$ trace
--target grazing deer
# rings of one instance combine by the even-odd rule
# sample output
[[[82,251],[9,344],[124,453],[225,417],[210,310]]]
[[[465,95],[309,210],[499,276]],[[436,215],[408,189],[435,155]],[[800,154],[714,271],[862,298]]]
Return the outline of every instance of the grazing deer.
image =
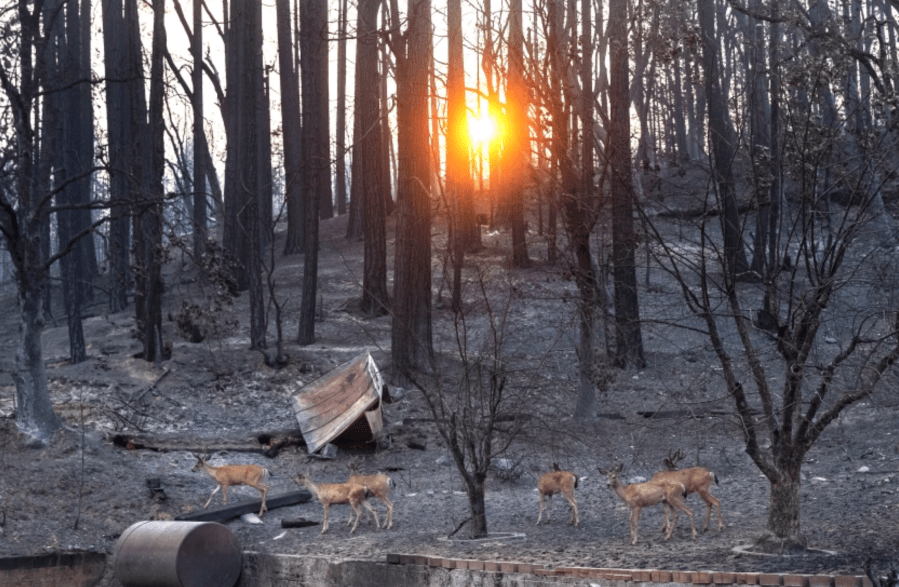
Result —
[[[677,468],[677,463],[685,456],[682,450],[678,449],[674,454],[669,450],[668,457],[664,459],[666,470],[657,473],[652,477],[652,482],[657,483],[665,481],[675,481],[684,485],[686,494],[696,493],[705,501],[707,508],[707,513],[703,530],[707,530],[710,522],[712,507],[716,509],[718,520],[718,530],[722,531],[723,525],[720,501],[711,494],[710,489],[713,481],[718,484],[717,476],[713,472],[701,467],[695,467],[679,470]]]
[[[571,472],[560,470],[557,463],[553,463],[553,471],[544,474],[538,479],[539,505],[539,510],[537,524],[540,524],[544,507],[544,495],[547,499],[547,523],[551,522],[551,498],[556,493],[561,493],[572,507],[570,523],[575,526],[579,526],[579,520],[577,504],[574,495],[574,490],[578,485],[578,477]]]
[[[359,472],[358,468],[360,464],[360,460],[352,459],[349,464],[350,471],[350,475],[347,482],[365,486],[370,491],[371,495],[381,501],[387,507],[387,515],[384,528],[387,529],[392,528],[393,504],[388,498],[389,490],[396,485],[391,478],[384,473],[367,474],[363,474]]]
[[[267,509],[266,502],[268,487],[259,482],[270,475],[269,470],[257,465],[226,465],[215,467],[207,464],[211,455],[204,456],[193,454],[198,459],[192,470],[194,472],[201,471],[207,474],[218,483],[204,506],[204,510],[208,507],[215,493],[221,489],[223,494],[223,503],[228,504],[228,488],[232,486],[245,485],[255,488],[262,494],[262,504],[258,515],[262,516]]]
[[[669,539],[677,522],[678,516],[677,511],[681,511],[687,514],[690,519],[693,540],[697,539],[693,516],[693,512],[683,503],[685,488],[681,483],[667,482],[659,483],[649,482],[626,485],[621,485],[618,476],[624,465],[620,464],[616,468],[608,471],[598,467],[599,472],[607,477],[607,483],[630,509],[629,519],[631,536],[633,546],[637,541],[640,512],[642,508],[662,503],[666,509],[665,519],[666,531],[665,540]],[[668,524],[667,507],[673,508],[673,522]]]
[[[380,526],[377,514],[366,498],[371,494],[369,488],[355,483],[315,484],[307,472],[306,474],[299,474],[296,478],[297,483],[307,488],[312,494],[323,506],[323,525],[321,533],[324,534],[329,528],[329,510],[331,505],[348,503],[355,514],[355,521],[350,532],[354,533],[358,524],[361,514],[360,504],[370,511],[375,519],[376,527],[380,530]]]

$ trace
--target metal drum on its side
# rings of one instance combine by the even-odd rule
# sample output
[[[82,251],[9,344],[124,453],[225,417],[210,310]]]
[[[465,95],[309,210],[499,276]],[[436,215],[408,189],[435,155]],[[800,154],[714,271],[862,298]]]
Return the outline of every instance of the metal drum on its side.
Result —
[[[127,587],[233,587],[240,575],[242,564],[242,553],[235,536],[224,525],[209,522],[160,521],[142,521],[134,524],[124,531],[115,546],[113,564],[115,578]]]

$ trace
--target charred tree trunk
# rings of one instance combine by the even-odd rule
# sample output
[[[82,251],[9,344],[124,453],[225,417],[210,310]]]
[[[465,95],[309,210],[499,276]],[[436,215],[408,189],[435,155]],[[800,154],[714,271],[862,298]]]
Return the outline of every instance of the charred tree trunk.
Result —
[[[112,313],[124,310],[127,306],[127,290],[131,278],[130,263],[130,217],[129,212],[131,197],[129,152],[131,143],[130,130],[130,109],[126,84],[122,80],[126,79],[126,42],[124,18],[124,6],[122,0],[106,0],[102,3],[103,15],[103,33],[106,74],[107,79],[106,90],[107,125],[109,137],[109,148],[111,217],[109,231],[109,308]]]
[[[610,99],[611,123],[608,154],[611,164],[611,197],[613,228],[613,248],[612,253],[614,281],[615,328],[616,334],[615,363],[620,369],[629,365],[642,369],[646,364],[642,341],[635,261],[636,240],[633,224],[634,205],[632,200],[634,196],[630,147],[630,114],[627,29],[626,20],[627,9],[626,0],[611,0],[609,5],[611,38],[610,81]]]
[[[481,475],[476,475],[475,478],[467,479],[469,507],[470,513],[470,536],[473,538],[488,536],[488,530],[486,513],[484,480]]]
[[[362,305],[362,311],[371,316],[385,314],[390,306],[387,285],[386,214],[382,193],[385,189],[381,151],[382,145],[379,96],[378,49],[376,22],[380,0],[360,0],[358,6],[356,78],[357,82],[356,107],[361,135],[355,145],[353,152],[354,163],[361,172],[358,182],[359,194],[364,214],[362,218],[364,237],[364,259]]]
[[[744,275],[749,269],[744,250],[733,175],[733,166],[735,150],[728,123],[726,96],[721,86],[718,55],[718,40],[715,34],[715,1],[697,3],[702,41],[702,55],[708,106],[708,119],[712,158],[713,175],[716,187],[718,200],[722,209],[722,230],[724,243],[725,271],[734,276]]]
[[[399,132],[399,170],[397,204],[398,208],[394,278],[394,314],[392,328],[392,358],[398,373],[430,368],[433,352],[431,318],[431,257],[430,184],[431,174],[429,154],[428,97],[427,93],[428,79],[431,30],[431,0],[408,0],[408,25],[405,42],[400,43],[398,31],[393,39],[397,62],[397,112]]]
[[[192,76],[193,94],[192,98],[193,112],[193,137],[194,141],[193,150],[194,180],[192,220],[193,230],[193,253],[196,261],[200,262],[205,252],[206,242],[208,234],[207,225],[206,162],[205,158],[206,146],[203,112],[203,43],[202,4],[198,1],[193,1],[193,26],[192,49],[193,69]]]
[[[13,156],[17,165],[18,181],[14,182],[18,206],[14,207],[4,198],[0,198],[0,234],[13,262],[21,317],[20,340],[15,359],[16,367],[12,377],[16,387],[16,423],[18,428],[30,436],[34,446],[45,446],[52,435],[63,427],[63,422],[54,411],[49,393],[40,337],[43,329],[42,292],[47,276],[47,267],[41,258],[41,232],[42,216],[47,214],[44,194],[35,192],[36,183],[32,181],[34,172],[35,135],[32,117],[38,89],[37,80],[42,79],[46,73],[44,60],[34,58],[46,49],[45,40],[40,31],[40,11],[29,12],[30,1],[19,0],[15,6],[20,18],[21,40],[19,47],[18,88],[5,82],[2,89],[8,102],[15,133]]]
[[[511,0],[509,16],[509,72],[507,82],[507,124],[506,135],[507,139],[504,149],[504,156],[508,162],[506,179],[508,212],[512,231],[512,266],[525,269],[531,265],[527,247],[525,226],[524,179],[527,174],[530,152],[530,139],[527,109],[528,94],[524,79],[523,36],[522,9],[521,0]]]
[[[296,66],[293,59],[293,40],[289,0],[276,0],[278,51],[282,100],[281,105],[282,122],[283,128],[285,197],[287,209],[287,232],[285,242],[284,255],[300,254],[302,247],[302,186],[302,128],[300,110],[299,84]]]
[[[305,178],[306,193],[303,290],[299,321],[298,343],[302,345],[312,344],[315,339],[315,311],[316,307],[319,234],[319,208],[325,197],[330,197],[330,190],[326,190],[326,184],[330,184],[327,115],[327,5],[325,0],[310,0],[302,4],[300,41],[302,58],[303,148],[306,161]]]
[[[163,113],[164,88],[163,69],[163,56],[165,51],[166,37],[164,22],[165,0],[153,0],[153,32],[148,120],[153,122],[146,127],[149,149],[147,176],[147,199],[141,204],[144,208],[141,217],[144,241],[143,256],[143,265],[146,273],[144,313],[142,317],[144,350],[143,355],[144,360],[158,363],[163,360],[162,318],[162,305],[163,285],[161,272],[162,258],[162,210],[164,198],[163,178],[165,165]]]
[[[338,18],[338,44],[337,67],[337,112],[335,145],[336,151],[335,182],[337,215],[342,215],[346,213],[346,147],[345,142],[346,136],[346,81],[347,59],[346,53],[347,39],[347,22],[348,12],[347,0],[341,0]]]

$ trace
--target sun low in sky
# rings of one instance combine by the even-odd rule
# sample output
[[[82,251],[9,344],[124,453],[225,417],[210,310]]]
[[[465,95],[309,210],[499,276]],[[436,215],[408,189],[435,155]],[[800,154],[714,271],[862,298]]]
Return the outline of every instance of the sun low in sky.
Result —
[[[483,112],[479,115],[469,113],[468,121],[469,133],[473,149],[485,149],[496,135],[498,131],[496,121],[487,112]]]

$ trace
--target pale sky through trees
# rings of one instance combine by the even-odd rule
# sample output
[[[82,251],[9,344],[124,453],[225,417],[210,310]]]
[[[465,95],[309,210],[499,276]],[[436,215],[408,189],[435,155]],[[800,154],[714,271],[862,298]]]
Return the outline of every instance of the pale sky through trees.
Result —
[[[463,2],[463,29],[465,53],[466,88],[476,88],[479,74],[482,89],[485,83],[483,72],[477,72],[479,55],[474,51],[477,46],[483,47],[483,34],[477,20],[482,19],[477,3]],[[447,55],[445,5],[436,2],[433,6],[434,46],[438,98],[439,116],[445,118],[445,72]],[[204,76],[204,95],[208,103],[205,111],[207,139],[220,175],[224,169],[224,152],[225,144],[220,112],[212,83]],[[172,2],[168,2],[166,20],[168,49],[183,75],[188,76],[192,65],[187,38]],[[273,3],[263,3],[263,61],[273,77],[277,75],[277,38],[275,32],[275,12]],[[330,85],[329,97],[333,114],[336,109],[337,49],[337,23],[339,0],[330,0],[329,5],[329,34],[332,41],[329,45]],[[216,26],[206,17],[204,31],[204,52],[212,62],[224,88],[224,47]],[[169,98],[179,97],[170,104],[175,121],[181,127],[185,139],[189,140],[190,103],[182,94],[170,72],[166,72],[170,87]],[[351,2],[349,6],[347,64],[347,120],[351,122],[353,102],[355,8]],[[271,99],[270,110],[273,130],[277,132],[273,145],[279,158],[282,147],[280,143],[280,84],[273,78],[270,84]],[[146,37],[145,50],[149,45],[153,11],[146,5],[140,3],[141,25]],[[102,44],[96,42],[92,67],[96,77],[102,77],[103,67]],[[95,2],[93,24],[95,38],[100,39],[100,5]],[[95,99],[97,107],[96,122],[101,128],[106,125],[102,99]],[[475,114],[479,108],[477,92],[467,91],[469,110]],[[504,6],[494,6],[493,22],[504,22],[508,12]],[[496,124],[484,123],[478,136],[492,136],[496,131]],[[192,9],[191,0],[181,0],[183,9],[188,19]],[[481,119],[486,119],[486,100],[481,96]],[[351,145],[352,124],[347,123],[347,148]],[[394,90],[393,79],[388,77],[388,92],[391,96]],[[336,116],[331,116],[331,133],[333,139]],[[220,10],[221,4],[209,3],[211,9]],[[405,10],[405,2],[400,2],[401,13]],[[275,171],[280,174],[279,164],[274,164]],[[532,18],[526,13],[525,20]]]

